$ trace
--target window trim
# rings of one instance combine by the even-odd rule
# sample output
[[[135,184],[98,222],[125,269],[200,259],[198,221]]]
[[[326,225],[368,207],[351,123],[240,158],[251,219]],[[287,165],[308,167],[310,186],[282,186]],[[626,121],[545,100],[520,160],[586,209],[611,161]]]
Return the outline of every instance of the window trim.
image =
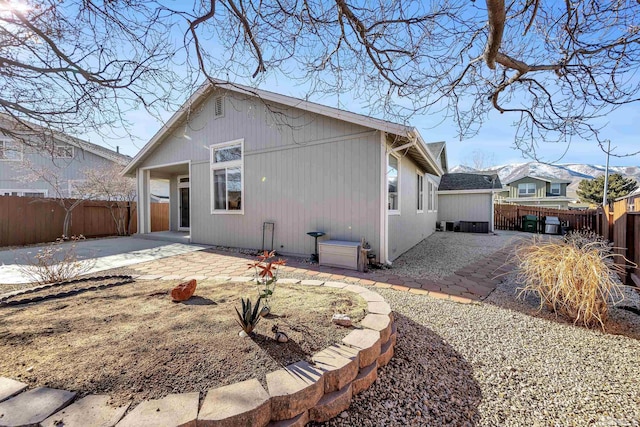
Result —
[[[517,189],[518,193],[518,197],[535,197],[536,191],[537,191],[537,187],[536,183],[528,182],[524,182],[526,183],[519,183]],[[522,186],[524,187],[522,188],[527,188],[531,186],[533,186],[533,192],[529,193],[530,192],[526,191],[524,193],[520,191],[521,187]]]
[[[553,196],[560,196],[561,194],[561,190],[562,186],[561,183],[550,183],[550,194]],[[557,193],[554,193],[553,188],[554,190],[554,186],[557,186]]]
[[[387,206],[387,215],[401,215],[401,157],[393,152],[389,152],[387,156],[386,180],[387,196],[386,204]],[[397,198],[397,209],[389,209],[389,175],[388,173],[390,164],[389,160],[391,155],[396,158],[398,162],[397,173],[397,186],[396,190]]]
[[[245,195],[245,178],[244,165],[245,159],[244,142],[244,138],[234,140],[221,143],[213,144],[209,146],[210,154],[210,166],[209,170],[210,174],[209,182],[210,188],[210,210],[212,215],[244,215],[244,211],[246,203]],[[215,209],[215,187],[213,183],[214,171],[224,169],[225,171],[230,168],[236,168],[239,167],[241,171],[241,209],[237,210],[221,209]],[[221,148],[236,145],[240,145],[241,149],[241,160],[228,161],[224,162],[215,162],[215,150]]]
[[[417,177],[417,194],[416,192],[417,198],[417,213],[420,214],[424,213],[424,181],[425,175],[420,171],[416,169]]]
[[[53,154],[54,158],[63,159],[73,159],[75,154],[74,146],[62,144],[54,145],[54,149]],[[70,156],[61,156],[58,151],[59,148],[63,148],[65,149],[69,148],[71,149],[70,154]]]
[[[0,162],[22,162],[24,157],[24,154],[22,145],[16,142],[11,138],[5,137],[1,137],[0,135],[0,143],[3,147],[3,151],[6,150],[6,143],[10,143],[14,144],[14,146],[19,148],[19,150],[15,150],[19,155],[19,159],[0,158]]]
[[[429,200],[427,201],[427,212],[434,213],[438,211],[438,207],[437,200],[438,202],[437,191],[438,187],[435,180],[431,178],[431,177],[427,175],[428,187],[429,191],[428,192],[428,196]],[[429,205],[429,201],[431,202],[431,208],[433,209],[428,209]]]
[[[48,198],[48,190],[46,189],[14,189],[0,188],[0,197],[5,196],[12,196],[11,194],[7,195],[3,194],[6,192],[13,193],[13,192],[20,193],[13,197],[33,197],[31,196],[27,196],[23,195],[27,192],[32,193],[38,193],[42,194],[44,198]]]

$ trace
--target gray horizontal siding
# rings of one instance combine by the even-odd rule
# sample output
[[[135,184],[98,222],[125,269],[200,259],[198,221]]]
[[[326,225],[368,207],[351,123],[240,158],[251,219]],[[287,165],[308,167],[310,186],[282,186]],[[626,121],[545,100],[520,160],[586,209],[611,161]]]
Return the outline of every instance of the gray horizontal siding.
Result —
[[[427,212],[427,178],[424,179],[424,212],[417,214],[417,176],[418,170],[414,162],[407,157],[402,157],[400,163],[400,215],[388,215],[389,234],[388,241],[388,259],[392,261],[430,235],[435,231],[437,212]]]
[[[188,138],[184,138],[184,126],[177,130],[155,149],[142,163],[143,168],[191,160],[191,240],[196,243],[260,249],[262,242],[262,222],[275,222],[275,249],[286,254],[308,255],[314,251],[312,238],[305,234],[310,231],[324,231],[328,238],[357,241],[363,236],[375,248],[379,247],[380,223],[380,134],[363,127],[289,108],[283,110],[285,115],[276,114],[274,106],[266,107],[258,101],[229,96],[225,100],[225,117],[213,119],[212,97],[191,117],[187,130]],[[244,215],[232,214],[211,214],[211,192],[209,154],[209,145],[244,138]]]
[[[86,169],[91,169],[103,167],[113,164],[113,162],[90,152],[74,147],[74,157],[70,159],[53,158],[49,155],[40,153],[31,148],[25,147],[23,154],[23,162],[15,161],[0,161],[0,189],[45,189],[49,191],[49,197],[54,196],[54,188],[47,182],[40,180],[32,182],[25,182],[24,177],[31,172],[25,167],[24,162],[30,163],[34,168],[39,169],[45,167],[53,171],[58,175],[61,184],[60,186],[64,191],[66,196],[67,184],[68,180],[80,180],[84,179],[83,172]]]

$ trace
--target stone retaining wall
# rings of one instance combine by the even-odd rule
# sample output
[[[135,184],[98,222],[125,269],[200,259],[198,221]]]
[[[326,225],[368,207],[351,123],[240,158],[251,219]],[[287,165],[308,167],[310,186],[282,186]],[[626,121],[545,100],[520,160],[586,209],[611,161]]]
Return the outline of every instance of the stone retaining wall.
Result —
[[[71,420],[82,419],[85,424],[95,420],[115,420],[102,425],[112,425],[117,421],[117,427],[148,425],[165,426],[222,427],[243,425],[283,427],[288,426],[303,426],[312,421],[322,422],[331,419],[349,407],[353,396],[370,387],[377,378],[378,369],[386,365],[393,355],[397,335],[390,307],[379,294],[361,286],[339,282],[325,282],[313,280],[280,279],[286,283],[299,283],[303,285],[341,288],[358,294],[368,302],[368,313],[361,322],[362,328],[354,330],[342,340],[342,344],[335,344],[313,355],[311,364],[303,360],[266,375],[267,391],[256,378],[208,391],[198,411],[199,393],[190,393],[169,395],[162,399],[142,402],[121,420],[112,415],[113,408],[102,405],[91,405],[90,410],[83,399],[66,407],[72,399],[65,400],[60,406],[52,405],[50,412],[37,421],[32,416],[29,420],[43,426],[62,421],[67,425],[72,425]],[[15,420],[17,426],[21,422],[12,411],[20,411],[19,395],[12,397],[16,392],[2,398],[3,381],[0,377],[0,416],[6,416],[3,421]],[[236,281],[251,278],[232,278]],[[120,418],[125,410],[119,410]]]

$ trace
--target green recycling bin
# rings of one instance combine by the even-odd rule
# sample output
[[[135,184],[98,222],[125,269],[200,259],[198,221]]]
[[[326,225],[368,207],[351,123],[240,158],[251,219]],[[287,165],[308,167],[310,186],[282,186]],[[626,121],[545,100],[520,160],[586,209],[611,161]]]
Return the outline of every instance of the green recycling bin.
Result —
[[[523,216],[522,217],[522,230],[526,232],[530,232],[533,233],[537,232],[537,224],[538,220],[537,216],[533,215],[525,215]]]

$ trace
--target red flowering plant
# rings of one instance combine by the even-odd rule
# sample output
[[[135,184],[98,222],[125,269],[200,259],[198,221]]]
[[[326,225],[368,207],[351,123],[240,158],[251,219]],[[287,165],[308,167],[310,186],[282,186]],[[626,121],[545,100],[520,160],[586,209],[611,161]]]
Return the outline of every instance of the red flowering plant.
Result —
[[[274,292],[278,276],[279,267],[285,265],[286,261],[281,259],[275,260],[275,251],[265,251],[257,257],[257,261],[248,264],[248,269],[254,269],[254,279],[258,287],[260,299],[264,300],[264,305],[269,308],[269,300]]]

